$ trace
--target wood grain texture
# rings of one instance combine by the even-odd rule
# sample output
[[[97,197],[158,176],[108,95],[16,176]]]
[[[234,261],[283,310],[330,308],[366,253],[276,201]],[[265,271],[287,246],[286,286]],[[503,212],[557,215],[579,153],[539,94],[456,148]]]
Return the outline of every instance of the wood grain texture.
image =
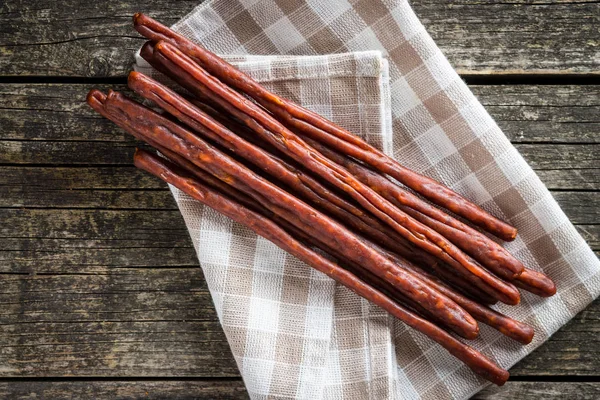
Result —
[[[229,379],[227,380],[211,380],[149,381],[136,380],[116,381],[68,381],[56,382],[38,381],[12,382],[8,383],[0,382],[0,397],[6,399],[21,400],[38,398],[45,399],[63,400],[76,398],[81,399],[142,399],[146,400],[159,399],[190,399],[241,400],[249,399],[241,379]]]
[[[66,267],[62,272],[19,275],[4,275],[0,281],[0,303],[2,307],[2,349],[0,356],[3,377],[129,376],[192,377],[237,376],[237,371],[215,313],[200,268],[109,268],[91,273],[70,273]],[[596,376],[600,363],[597,354],[597,332],[600,328],[600,301],[596,301],[556,333],[549,341],[511,369],[512,376]]]
[[[113,381],[70,381],[52,382],[31,380],[6,383],[0,381],[0,397],[21,400],[36,398],[48,398],[59,400],[76,398],[83,399],[109,398],[128,399],[157,399],[174,398],[182,400],[192,399],[241,400],[248,398],[244,388],[243,383],[240,379],[230,379],[226,380],[216,380],[143,381],[139,380]],[[600,383],[590,382],[515,382],[509,381],[502,387],[490,387],[475,395],[472,400],[505,400],[538,398],[548,400],[576,399],[585,400],[597,400],[600,396]]]
[[[598,169],[600,165],[600,132],[598,119],[600,114],[600,86],[547,86],[524,85],[520,86],[473,86],[474,92],[488,109],[504,131],[530,163],[550,189],[595,190],[600,187]],[[0,84],[0,150],[0,162],[16,164],[50,164],[54,166],[77,164],[130,165],[135,141],[112,124],[94,114],[84,102],[85,95],[91,85],[65,84]],[[111,85],[94,85],[106,91]],[[119,90],[126,90],[125,86],[115,86]]]
[[[458,72],[462,74],[531,74],[600,73],[599,35],[600,5],[597,1],[583,0],[521,0],[499,1],[463,0],[444,2],[433,0],[411,1],[415,11],[435,41]]]
[[[594,382],[510,382],[510,381],[502,387],[489,387],[474,396],[472,400],[503,400],[526,399],[563,400],[564,399],[593,400],[600,398],[600,383]]]
[[[40,209],[31,210],[1,209],[0,213],[4,226],[0,231],[1,248],[0,255],[0,273],[23,273],[27,274],[48,273],[104,273],[122,268],[154,268],[195,267],[198,262],[187,231],[179,211],[141,210],[62,210]]]
[[[498,123],[509,138],[514,143],[572,143],[576,144],[589,143],[600,143],[600,86],[588,85],[502,85],[495,86],[472,85],[471,89],[482,104]]]
[[[3,376],[174,376],[238,376],[216,317],[189,236],[174,202],[164,184],[132,167],[130,157],[136,142],[91,111],[82,101],[90,85],[64,84],[0,84],[0,140],[7,150],[0,157],[4,163],[0,180],[0,262],[0,300],[5,338],[0,358]],[[477,86],[473,88],[523,154],[554,192],[555,197],[594,249],[600,251],[600,198],[598,190],[598,151],[600,143],[596,127],[598,86]],[[512,370],[514,375],[593,375],[600,365],[593,355],[594,341],[580,342],[581,335],[591,337],[600,326],[598,304],[593,304],[545,345]]]
[[[413,0],[411,4],[433,38],[460,73],[471,74],[510,73],[514,74],[533,73],[599,73],[598,33],[600,6],[596,1],[566,1],[562,0],[493,2],[474,0],[457,0],[441,2],[436,0]],[[58,8],[52,0],[6,0],[0,6],[0,75],[35,75],[103,77],[110,76],[121,76],[131,67],[134,52],[143,42],[131,27],[131,16],[138,11],[146,12],[167,25],[173,23],[197,5],[198,0],[171,2],[160,0],[147,1],[142,4],[132,1],[93,2],[81,0],[67,0]]]
[[[0,366],[0,398],[188,398],[247,399],[247,395],[217,318],[188,233],[165,184],[131,167],[131,155],[136,142],[93,112],[82,102],[91,84],[9,84],[0,84]],[[590,0],[516,0],[508,2],[413,0],[411,5],[444,53],[461,74],[532,76],[536,74],[600,75],[599,37],[600,3]],[[476,85],[472,90],[548,187],[593,249],[600,253],[600,85]],[[200,0],[169,2],[160,0],[95,2],[70,0],[58,3],[48,0],[9,0],[0,2],[0,75],[6,81],[29,76],[98,77],[124,77],[133,62],[133,53],[143,42],[131,27],[131,14],[141,10],[170,25],[191,10]],[[600,328],[600,301],[596,301],[510,372],[529,382],[509,382],[502,388],[491,388],[477,395],[475,399],[546,398],[600,398],[600,384],[593,382],[534,382],[536,375],[558,380],[598,378],[599,363],[597,333]],[[119,85],[95,85],[104,90]]]
[[[0,280],[0,301],[2,305],[2,351],[0,357],[3,377],[20,376],[238,376],[237,370],[215,312],[200,269],[172,268],[133,269],[120,268],[89,274],[70,274],[66,268],[61,274],[9,275]]]

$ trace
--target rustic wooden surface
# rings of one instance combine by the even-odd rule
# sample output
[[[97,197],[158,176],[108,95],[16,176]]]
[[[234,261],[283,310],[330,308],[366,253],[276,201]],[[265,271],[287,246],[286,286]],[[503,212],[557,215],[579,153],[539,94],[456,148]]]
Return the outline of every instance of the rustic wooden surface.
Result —
[[[140,40],[130,26],[131,14],[143,10],[170,24],[192,9],[198,0],[168,2],[161,0],[92,2],[88,1],[10,0],[0,3],[0,265],[0,398],[247,398],[216,316],[184,224],[165,185],[130,166],[135,142],[89,110],[82,101],[89,87],[121,87]],[[519,1],[504,2],[413,0],[415,10],[453,64],[472,83],[471,88],[550,189],[571,220],[596,252],[600,253],[600,92],[599,27],[600,5],[594,1]],[[600,329],[600,300],[589,306],[541,347],[511,370],[512,379],[503,389],[492,388],[477,395],[477,399],[568,398],[600,398],[600,360],[597,333]]]

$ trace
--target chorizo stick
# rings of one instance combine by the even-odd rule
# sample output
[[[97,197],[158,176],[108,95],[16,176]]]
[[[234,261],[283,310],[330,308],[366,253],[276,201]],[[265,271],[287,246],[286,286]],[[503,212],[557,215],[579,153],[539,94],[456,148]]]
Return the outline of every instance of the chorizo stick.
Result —
[[[522,289],[530,292],[542,297],[550,297],[556,294],[556,286],[552,279],[540,272],[529,269],[525,269],[525,271],[518,277],[514,280],[514,284]]]
[[[159,42],[154,47],[154,56],[171,71],[175,68],[179,68],[199,83],[192,88],[185,87],[194,91],[200,90],[203,96],[208,97],[246,124],[263,139],[269,142],[281,151],[348,194],[374,215],[387,224],[408,240],[451,265],[459,267],[458,272],[483,290],[488,290],[492,296],[505,303],[514,305],[519,303],[520,297],[518,290],[512,285],[491,274],[441,235],[407,215],[357,179],[345,169],[322,155],[256,105],[209,75],[190,59],[169,43]]]
[[[446,268],[440,266],[440,261],[420,249],[413,246],[403,238],[398,236],[395,231],[387,229],[383,232],[389,240],[384,241],[380,240],[379,236],[366,236],[368,239],[390,251],[399,255],[404,258],[409,259],[414,263],[420,265],[429,270],[443,280],[458,288],[474,299],[484,304],[495,304],[496,300],[474,286],[467,283],[459,278]],[[244,132],[248,128],[231,119],[226,117],[214,108],[215,104],[211,106],[193,99],[188,100],[226,126],[231,130],[248,141],[251,141],[257,145],[262,147],[272,153],[278,153],[277,149],[273,148],[270,144],[248,135]],[[394,246],[389,246],[391,242]]]
[[[197,177],[211,185],[247,207],[252,207],[256,210],[264,209],[262,206],[247,196],[215,178],[211,175],[206,173],[196,166],[177,154],[155,143],[151,143],[170,159],[191,172]],[[428,314],[427,310],[420,310],[420,306],[407,299],[390,285],[379,278],[369,275],[369,273],[364,273],[370,280],[386,287],[386,291],[393,293],[405,301],[412,307],[423,313],[429,317],[435,320],[435,317]],[[422,280],[425,276],[425,280],[431,284],[431,279],[427,277],[422,271],[418,275]],[[442,287],[448,297],[452,296],[456,299],[456,294]],[[295,235],[300,235],[300,232],[296,229]],[[97,111],[101,111],[105,115],[104,111],[94,107]],[[280,226],[284,220],[279,219]],[[141,136],[134,133],[137,138]],[[122,127],[128,128],[128,127],[121,124]],[[340,257],[339,252],[336,256]],[[399,263],[398,258],[395,262]],[[127,130],[131,132],[132,128]],[[484,319],[482,322],[487,323]],[[288,224],[288,230],[290,229]]]
[[[404,303],[434,322],[444,324],[421,307],[408,299],[392,285],[371,273],[361,268],[344,256],[342,252],[332,248],[324,246],[317,240],[267,210],[261,205],[249,197],[203,171],[180,156],[167,150],[158,149],[170,159],[196,177],[203,183],[213,187],[227,195],[231,199],[239,202],[244,206],[265,216],[287,231],[300,241],[322,249],[344,263],[344,267],[371,286],[381,289],[389,296]],[[453,300],[467,311],[477,320],[496,329],[505,335],[524,344],[530,343],[534,334],[533,328],[528,325],[518,321],[480,304],[458,293],[415,265],[392,254],[386,253],[398,266],[408,270],[430,285]],[[350,270],[347,265],[351,265]]]
[[[511,281],[518,287],[543,297],[550,297],[556,293],[555,283],[545,274],[528,269],[501,246],[476,230],[436,208],[420,200],[414,195],[391,182],[386,178],[353,160],[309,138],[304,138],[307,142],[329,158],[343,166],[385,197],[414,218],[434,229],[452,241],[499,276]],[[515,274],[509,275],[505,274],[503,267],[507,267]]]
[[[270,240],[277,245],[351,290],[360,296],[374,303],[408,325],[424,334],[441,345],[453,355],[462,361],[477,374],[498,385],[504,385],[510,374],[479,352],[456,339],[446,332],[407,309],[397,304],[382,293],[368,285],[349,272],[322,256],[303,245],[276,225],[259,214],[236,203],[192,179],[175,166],[148,153],[138,150],[134,157],[134,163],[137,167],[146,171],[175,186],[195,199],[251,229],[258,234]]]
[[[197,127],[198,123],[202,124],[205,119],[205,115],[198,115],[197,111],[181,96],[140,73],[130,73],[129,86],[140,95],[156,103],[168,112],[174,115],[196,131],[204,132],[203,127]],[[395,231],[383,226],[377,221],[364,215],[358,215],[364,221],[358,221],[351,215],[345,217],[338,212],[342,210],[333,210],[334,215],[339,218],[342,223],[348,224],[362,232],[390,250],[405,256],[407,251],[406,246],[402,246],[403,239]],[[434,265],[435,273],[459,285],[463,290],[488,304],[495,303],[494,299],[484,295],[486,291],[494,291],[482,282],[479,287],[460,284],[458,279],[453,279],[452,273]],[[237,153],[266,171],[278,176],[285,176],[285,171],[270,166],[268,157],[259,157],[245,149]],[[153,48],[151,44],[147,43],[142,52],[147,61],[164,73],[176,80],[182,79],[172,75],[172,71],[156,62],[153,56]],[[225,132],[219,132],[227,142],[225,146],[229,148],[239,142],[239,138],[229,135]],[[237,126],[235,130],[236,134],[250,143],[251,139],[241,132],[249,128]],[[436,263],[426,252],[420,252],[416,257],[430,263]],[[461,268],[459,262],[449,259],[450,265],[454,268]],[[313,183],[310,187],[320,193],[318,186]],[[211,139],[219,141],[220,139],[208,134]],[[272,155],[274,149],[266,142]],[[191,83],[181,82],[185,87]],[[197,102],[193,102],[193,106],[198,106]],[[247,148],[248,143],[241,143]],[[481,286],[487,287],[482,291]],[[282,162],[279,158],[276,162]],[[329,195],[328,199],[333,200]]]
[[[534,331],[532,327],[526,324],[511,318],[464,296],[444,284],[415,265],[392,254],[384,252],[399,266],[413,273],[434,288],[453,300],[467,311],[477,320],[497,330],[503,334],[523,344],[529,344],[532,340],[534,335]],[[372,278],[366,273],[363,280],[376,282],[376,285],[383,288],[387,292],[400,297],[401,300],[405,297],[401,294],[395,294],[396,290],[379,281],[375,278]],[[330,253],[339,260],[352,265],[352,261],[346,259],[343,254],[335,249],[327,248],[323,249]],[[409,300],[407,304],[419,312],[419,308],[414,306]],[[361,273],[356,271],[356,265],[352,272],[361,277]]]
[[[211,182],[213,186],[217,186],[221,190],[230,195],[232,194],[226,190],[232,188],[225,184],[218,186],[219,180],[204,172],[193,164],[177,154],[150,139],[139,134],[135,129],[131,128],[123,122],[115,119],[115,116],[110,116],[106,111],[103,106],[106,96],[98,91],[91,91],[88,97],[88,103],[99,113],[105,117],[111,119],[121,127],[140,140],[146,141],[170,159],[188,170],[193,170],[196,175],[201,174],[204,180]],[[414,256],[420,260],[427,260],[427,254],[417,255],[413,255],[412,251],[404,246],[399,242],[395,242],[391,239],[386,241],[397,244],[394,246],[387,246],[392,249],[400,250],[399,254],[403,254],[409,256]],[[458,286],[464,286],[463,290],[475,298],[480,298],[481,300],[490,303],[494,301],[490,299],[483,293],[475,290],[471,287],[462,285],[463,282],[458,281]],[[247,196],[243,197],[238,198],[244,205],[248,206],[248,198]],[[444,273],[449,274],[442,270],[441,277]],[[434,259],[429,262],[436,262]],[[385,235],[382,237],[388,239]],[[241,192],[238,191],[241,197]]]
[[[134,15],[134,28],[147,39],[155,42],[166,41],[178,47],[214,76],[250,96],[290,126],[300,129],[313,138],[364,162],[381,172],[391,176],[435,203],[463,217],[504,240],[514,240],[518,230],[486,212],[476,205],[457,193],[430,178],[410,170],[361,139],[324,118],[294,103],[280,97],[264,88],[250,77],[201,46],[194,43],[144,14],[139,13]]]
[[[413,246],[403,238],[398,236],[395,231],[391,231],[387,229],[381,232],[388,236],[386,241],[381,241],[378,236],[366,236],[368,239],[392,252],[397,254],[404,258],[409,259],[414,263],[422,266],[430,271],[444,281],[448,281],[451,285],[456,287],[477,301],[484,304],[495,304],[496,300],[474,286],[467,283],[459,278],[446,268],[442,267],[439,260],[437,260],[429,254]],[[216,109],[214,103],[210,106],[195,99],[187,99],[192,103],[246,140],[262,147],[272,153],[275,153],[282,157],[286,155],[280,155],[279,151],[267,143],[259,139],[255,136],[251,136],[245,133],[248,128],[226,116]],[[394,245],[390,246],[390,242]]]
[[[423,201],[413,194],[397,185],[384,176],[374,171],[312,139],[302,136],[305,141],[324,155],[347,169],[359,179],[414,218],[443,235],[491,271],[502,278],[511,280],[520,274],[524,269],[523,264],[515,258],[500,245],[478,231],[447,214],[441,210]]]
[[[120,127],[139,140],[146,142],[165,156],[173,163],[192,174],[202,182],[221,192],[230,198],[255,211],[261,207],[255,200],[241,192],[233,188],[224,182],[206,172],[180,155],[158,143],[141,134],[133,127],[128,124],[126,120],[118,117],[107,112],[104,107],[104,103],[106,100],[106,95],[98,91],[91,91],[88,96],[87,102],[94,110],[106,118],[111,120]],[[267,209],[262,208],[263,212]]]
[[[476,298],[485,303],[491,304],[495,302],[492,299],[485,295],[485,293],[470,286],[461,285],[462,282],[456,280],[451,273],[447,273],[444,269],[437,268],[436,272],[439,276],[448,281],[453,282],[463,290],[475,298]],[[155,68],[164,74],[169,76],[169,71],[163,68],[160,63],[156,62],[153,58],[153,46],[151,42],[146,42],[142,48],[141,53],[144,58]],[[378,241],[387,248],[405,256],[407,255],[403,251],[399,251],[398,247],[395,245],[396,241],[387,240],[379,234]],[[539,292],[534,285],[531,291],[537,293],[542,293],[546,296],[550,296],[549,292]],[[548,278],[539,280],[547,287],[552,287],[548,283]],[[528,291],[529,286],[521,282],[519,286]],[[425,258],[424,253],[420,253],[420,258]],[[413,263],[417,260],[413,259]],[[245,139],[248,140],[247,136]]]
[[[255,165],[273,177],[278,179],[291,188],[304,199],[316,206],[327,211],[342,221],[346,221],[353,227],[362,232],[377,236],[381,240],[388,240],[385,235],[376,233],[376,229],[380,231],[384,229],[381,223],[368,215],[361,209],[341,198],[317,181],[289,163],[248,141],[237,132],[233,132],[225,126],[173,91],[149,77],[138,72],[131,72],[128,79],[128,86],[141,96],[153,102],[195,131]],[[186,138],[193,146],[195,137]]]
[[[449,324],[464,330],[464,336],[476,336],[478,328],[474,319],[451,300],[426,286],[418,279],[395,267],[394,263],[370,247],[338,223],[292,196],[206,143],[202,142],[202,147],[191,146],[181,138],[192,134],[183,128],[143,106],[115,92],[109,92],[104,104],[109,113],[129,120],[128,125],[133,126],[140,133],[163,146],[181,155],[201,168],[266,205],[273,212],[280,215],[290,214],[298,218],[303,224],[298,228],[305,229],[309,234],[321,237],[330,247],[343,246],[348,257],[356,260],[374,273],[392,283],[412,299]]]

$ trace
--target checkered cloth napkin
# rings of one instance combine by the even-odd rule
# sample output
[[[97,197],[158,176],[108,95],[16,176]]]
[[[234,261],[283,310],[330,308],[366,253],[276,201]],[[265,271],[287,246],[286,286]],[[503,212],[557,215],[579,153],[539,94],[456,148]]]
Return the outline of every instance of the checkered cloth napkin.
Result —
[[[174,26],[177,31],[222,55],[268,88],[323,115],[369,141],[409,167],[441,181],[519,229],[517,240],[506,244],[507,249],[530,268],[546,272],[557,282],[558,294],[546,300],[524,292],[520,306],[497,305],[500,311],[534,326],[536,335],[531,345],[523,346],[482,324],[480,338],[470,344],[507,368],[523,358],[600,294],[600,263],[536,176],[445,59],[405,0],[303,0],[213,0],[202,4]],[[332,399],[468,398],[487,384],[436,344],[243,227],[205,207],[173,188],[174,194],[195,245],[220,320],[249,393],[253,399],[273,398]],[[138,57],[137,69],[151,73],[147,64]]]

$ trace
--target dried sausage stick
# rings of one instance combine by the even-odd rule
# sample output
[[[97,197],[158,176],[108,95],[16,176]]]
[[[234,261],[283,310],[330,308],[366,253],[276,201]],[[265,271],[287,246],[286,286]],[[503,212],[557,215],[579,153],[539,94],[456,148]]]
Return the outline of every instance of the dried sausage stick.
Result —
[[[485,304],[496,304],[495,300],[484,292],[460,279],[445,267],[440,267],[440,261],[430,255],[422,250],[413,246],[403,238],[398,236],[396,232],[387,228],[384,232],[386,238],[391,240],[381,241],[381,235],[375,236],[365,236],[375,243],[415,263],[433,271],[441,279],[447,281],[478,301]],[[245,133],[246,127],[231,119],[226,117],[220,112],[211,106],[193,99],[189,99],[194,105],[200,108],[207,113],[234,132],[248,141],[251,141],[258,146],[260,146],[272,153],[280,153],[268,143],[262,141],[255,136],[250,136]]]
[[[158,147],[159,150],[173,161],[192,172],[197,177],[218,189],[237,201],[248,207],[255,207],[255,209],[263,209],[265,213],[267,211],[252,199],[203,171],[182,157],[159,145],[152,143],[153,145]],[[435,319],[435,317],[430,315],[426,310],[421,310],[419,305],[407,299],[399,292],[395,288],[379,278],[373,276],[369,273],[366,273],[368,279],[384,286],[387,291],[396,295],[418,311],[423,313],[428,317]],[[422,279],[443,291],[449,298],[458,299],[462,303],[466,302],[459,295],[433,281],[427,277],[425,271],[418,271],[417,267],[412,266],[412,271],[416,271],[418,276]],[[405,265],[404,260],[395,259],[398,264]],[[476,313],[474,316],[482,322],[487,323],[487,321],[480,319]],[[300,232],[296,229],[295,234],[299,236]],[[281,225],[283,220],[279,219],[277,222]],[[507,318],[499,314],[499,318]],[[336,255],[340,258],[340,252]],[[142,135],[136,135],[138,138]],[[288,231],[290,229],[288,224]]]
[[[408,191],[395,184],[386,177],[334,150],[297,132],[310,145],[335,162],[341,165],[374,190],[393,203],[409,215],[443,235],[491,271],[502,278],[511,280],[524,271],[524,265],[501,246],[483,234],[424,201]]]
[[[432,271],[442,279],[451,283],[474,299],[484,304],[495,304],[496,300],[476,287],[463,281],[446,268],[442,267],[436,259],[427,253],[410,245],[404,238],[398,236],[396,232],[384,226],[373,224],[369,221],[365,221],[370,225],[358,228],[376,243],[401,256],[410,259],[414,262]],[[286,157],[268,143],[246,133],[248,128],[233,120],[224,116],[221,112],[217,111],[214,104],[209,106],[192,98],[185,99],[212,117],[242,138],[275,154],[279,157]],[[169,71],[162,68],[152,57],[152,45],[148,41],[145,46],[145,58],[151,65],[169,75]],[[150,97],[133,87],[139,94],[156,103],[157,97]],[[155,96],[160,96],[162,92],[153,86],[150,90]],[[340,219],[342,223],[353,222],[349,219]],[[166,108],[164,103],[162,107],[173,114],[174,110]],[[192,126],[189,120],[183,120],[188,126]]]
[[[267,109],[290,125],[302,130],[309,136],[358,159],[370,165],[379,171],[391,176],[435,203],[452,211],[488,231],[505,240],[513,240],[517,233],[516,229],[488,213],[462,196],[432,179],[410,170],[361,139],[324,118],[294,103],[284,99],[269,91],[248,76],[206,49],[194,43],[144,14],[138,13],[133,17],[135,29],[149,40],[156,42],[163,40],[173,44],[179,48],[217,78],[252,97]]]
[[[244,206],[262,214],[287,231],[297,239],[313,246],[321,248],[343,262],[346,269],[351,265],[351,272],[367,283],[376,288],[381,289],[393,298],[396,298],[427,318],[446,326],[421,307],[408,299],[392,285],[357,265],[347,258],[338,250],[324,246],[313,237],[309,236],[283,219],[273,214],[251,198],[212,176],[176,154],[160,149],[163,154],[195,176],[201,182],[212,186],[228,196],[232,200],[240,202]],[[433,287],[453,300],[467,311],[477,320],[524,344],[530,343],[534,334],[533,328],[528,325],[504,315],[462,295],[444,284],[437,279],[413,264],[392,254],[386,253],[399,266],[413,273]]]
[[[341,198],[317,181],[289,163],[248,141],[241,135],[230,130],[225,126],[173,91],[149,77],[138,72],[131,72],[128,81],[129,87],[142,97],[152,101],[195,131],[255,165],[273,177],[278,179],[291,188],[304,199],[316,206],[327,211],[340,220],[344,221],[365,234],[376,235],[378,240],[382,240],[394,247],[394,242],[381,232],[386,232],[385,226],[358,207]],[[196,137],[192,136],[185,139],[193,145]]]
[[[534,286],[530,289],[529,285],[523,282],[517,282],[518,286],[522,288],[543,296],[550,296],[556,291],[553,283],[546,277],[539,273],[531,282]],[[169,76],[169,72],[161,67],[160,63],[154,62],[156,61],[152,59],[153,47],[151,42],[146,42],[141,51],[144,58],[151,63],[153,67]],[[475,287],[462,285],[462,289],[474,297],[486,303],[494,303],[494,301],[486,296],[483,292],[475,293],[474,291]],[[437,272],[443,279],[456,282],[456,279],[453,280],[453,275],[443,269],[438,268]],[[387,240],[387,243],[380,243],[393,251],[405,256],[397,247],[391,247],[390,244],[394,244],[398,242]],[[386,239],[379,235],[379,241],[382,242]],[[424,257],[424,253],[420,253],[420,257]],[[457,286],[461,286],[459,282],[457,282]],[[536,285],[536,281],[541,283]],[[197,105],[199,105],[195,102],[193,103]],[[554,288],[549,290],[548,288]]]
[[[359,239],[338,223],[292,196],[206,143],[199,147],[190,146],[182,137],[192,133],[145,107],[115,92],[109,92],[105,102],[105,107],[110,114],[119,115],[130,120],[129,124],[154,141],[178,153],[201,168],[266,205],[273,212],[280,215],[285,212],[302,220],[303,225],[298,227],[313,235],[318,236],[328,245],[334,247],[339,246],[344,248],[348,257],[390,282],[409,297],[449,324],[463,328],[466,336],[478,333],[477,324],[473,318],[452,301],[425,285],[417,278],[394,266],[395,264]]]
[[[111,119],[121,127],[140,140],[146,141],[170,159],[188,170],[193,170],[196,175],[201,174],[205,181],[208,181],[221,190],[230,195],[232,194],[226,190],[234,189],[227,185],[212,176],[206,173],[184,158],[159,144],[140,134],[134,129],[130,127],[124,122],[120,120],[114,115],[109,115],[104,108],[105,95],[98,91],[91,91],[88,97],[88,103],[98,112],[107,118]],[[481,298],[482,301],[491,303],[493,300],[488,299],[484,293],[474,291],[472,287],[466,286],[462,289],[475,298]],[[400,254],[413,255],[412,251],[404,246],[400,243],[395,247],[400,250]],[[237,197],[244,205],[248,206],[248,197],[237,191],[241,197]],[[425,253],[420,256],[416,255],[419,259],[427,259],[428,255]],[[443,270],[441,272],[452,276],[450,272]],[[431,262],[437,262],[434,258]],[[223,185],[218,185],[219,181]],[[459,281],[459,284],[464,283]]]
[[[353,160],[309,138],[304,138],[308,144],[314,147],[327,157],[348,169],[353,174],[414,218],[434,229],[460,247],[489,269],[498,275],[512,282],[518,287],[543,297],[550,297],[556,293],[555,283],[546,275],[526,268],[504,248],[476,230],[436,208],[420,200],[414,195],[391,182],[386,178]],[[511,276],[503,273],[503,267],[508,267],[516,273],[521,268],[521,273]]]
[[[230,148],[237,145],[247,147],[247,143],[224,131],[219,133],[224,138],[217,138],[198,124],[206,123],[207,118],[196,110],[188,101],[174,92],[140,73],[130,73],[129,86],[140,95],[156,103],[168,112],[174,115],[196,131],[204,134]],[[330,210],[342,222],[350,225],[371,237],[387,248],[402,255],[406,255],[406,247],[401,247],[402,239],[395,231],[364,215],[359,216],[366,224],[356,220],[352,215],[340,217],[339,210]],[[287,172],[281,168],[274,168],[270,163],[274,157],[267,153],[267,157],[260,157],[244,149],[238,153],[248,160],[274,175],[284,177]],[[172,71],[164,66],[157,63],[153,56],[153,49],[152,45],[147,44],[142,52],[148,62],[187,87],[190,83],[188,79],[182,83],[178,77],[172,75]],[[478,286],[461,285],[468,292],[475,292],[473,296],[481,298],[487,303],[494,303],[495,301],[484,294],[486,292],[493,292],[495,288],[490,288],[484,281]],[[304,175],[305,182],[319,193],[323,192],[318,186],[308,180],[308,176]],[[452,268],[461,269],[461,265],[450,257],[448,261]],[[438,268],[436,272],[442,276],[452,275],[451,271],[445,272],[443,268]],[[244,139],[248,138],[243,130],[235,129],[236,134]],[[425,252],[420,252],[419,257],[435,263]],[[222,139],[227,141],[227,145],[221,142]],[[288,179],[294,180],[298,178],[294,176]],[[193,106],[198,106],[197,102],[193,102]],[[274,161],[281,163],[281,158]],[[212,130],[218,129],[211,125]],[[332,196],[326,197],[332,201]],[[288,180],[288,184],[295,185]],[[314,193],[307,194],[314,197]],[[189,138],[191,142],[195,138]]]
[[[255,104],[210,76],[188,57],[171,44],[159,41],[154,47],[154,57],[166,66],[173,64],[192,76],[199,84],[193,89],[200,89],[204,95],[224,108],[229,107],[228,111],[252,128],[257,134],[280,150],[340,189],[352,196],[356,201],[381,220],[385,222],[408,240],[448,263],[452,260],[458,261],[459,271],[465,278],[469,279],[483,290],[494,289],[490,294],[503,302],[513,305],[518,304],[520,299],[519,292],[514,286],[503,281],[490,273],[438,233],[410,217],[357,179],[345,169],[322,155],[292,132],[288,130]]]
[[[368,299],[408,325],[424,334],[441,345],[452,354],[463,362],[476,373],[486,379],[498,385],[504,385],[510,374],[492,361],[471,347],[466,345],[435,325],[403,307],[397,304],[382,293],[366,284],[351,273],[305,246],[269,220],[249,209],[245,208],[192,179],[172,164],[148,153],[138,150],[134,157],[134,162],[137,167],[146,171],[177,187],[189,195],[219,212],[248,227],[258,234],[266,238],[313,267],[322,272],[362,297]]]
[[[542,297],[550,297],[556,294],[556,286],[552,279],[542,273],[526,268],[524,272],[516,279],[512,282],[518,287]]]

